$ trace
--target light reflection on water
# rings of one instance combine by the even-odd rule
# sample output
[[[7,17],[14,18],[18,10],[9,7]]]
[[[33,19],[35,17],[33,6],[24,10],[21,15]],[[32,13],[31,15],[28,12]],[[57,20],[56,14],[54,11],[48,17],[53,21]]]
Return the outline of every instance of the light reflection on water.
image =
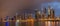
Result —
[[[60,21],[36,21],[33,26],[60,26]],[[14,25],[18,26],[22,26],[24,23],[24,26],[26,25],[27,26],[31,25],[32,26],[31,24],[32,24],[30,21],[29,25],[25,23],[28,23],[26,22],[17,22],[17,25],[16,23],[15,25],[16,22],[10,22],[10,25],[8,26],[16,26]],[[3,22],[3,24],[4,24],[4,23]],[[0,23],[0,25],[1,25],[1,24]]]

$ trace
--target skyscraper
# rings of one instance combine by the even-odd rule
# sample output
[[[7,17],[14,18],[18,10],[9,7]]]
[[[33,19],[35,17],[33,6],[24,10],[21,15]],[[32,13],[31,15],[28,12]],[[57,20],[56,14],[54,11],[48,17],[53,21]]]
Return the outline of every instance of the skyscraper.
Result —
[[[50,7],[49,9],[48,7],[48,17],[50,17],[51,11]]]
[[[55,14],[54,9],[51,9],[51,18],[54,18]]]
[[[42,12],[42,18],[45,18],[47,12],[45,7],[44,9],[43,7]]]
[[[35,19],[41,18],[41,13],[40,15],[41,12],[40,11],[36,9],[35,12]]]

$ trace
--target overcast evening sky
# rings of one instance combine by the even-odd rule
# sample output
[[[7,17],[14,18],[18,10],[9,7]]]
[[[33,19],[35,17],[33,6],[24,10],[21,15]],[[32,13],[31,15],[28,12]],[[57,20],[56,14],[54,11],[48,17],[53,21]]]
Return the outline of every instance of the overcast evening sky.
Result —
[[[47,8],[48,4],[49,3],[55,10],[55,12],[56,16],[60,15],[60,11],[59,13],[60,9],[60,0],[1,0],[0,3],[0,17],[4,17],[8,15],[9,16],[14,16],[18,10],[18,12],[21,12],[22,12],[27,9],[28,11],[32,11],[37,8],[38,9],[42,8],[42,6],[46,6]],[[20,13],[20,14],[21,14],[22,13]]]

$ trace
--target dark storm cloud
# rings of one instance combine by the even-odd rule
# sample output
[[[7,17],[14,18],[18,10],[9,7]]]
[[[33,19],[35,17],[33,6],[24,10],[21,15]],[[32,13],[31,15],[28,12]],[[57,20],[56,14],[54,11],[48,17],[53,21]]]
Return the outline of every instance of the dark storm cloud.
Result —
[[[21,15],[21,12],[28,11],[32,12],[34,9],[38,9],[38,7],[41,3],[50,2],[55,1],[53,0],[1,0],[0,5],[0,16],[3,16],[1,17],[9,15],[8,16],[16,15],[14,14],[18,11]]]

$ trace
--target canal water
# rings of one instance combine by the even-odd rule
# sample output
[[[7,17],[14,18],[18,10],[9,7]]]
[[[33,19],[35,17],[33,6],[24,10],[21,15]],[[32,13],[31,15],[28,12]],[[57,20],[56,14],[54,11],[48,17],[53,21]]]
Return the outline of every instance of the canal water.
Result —
[[[32,21],[28,22],[30,21],[26,22],[25,22],[13,21],[9,22],[7,21],[5,22],[0,22],[0,26],[56,26],[60,26],[60,21],[38,21],[30,22]],[[31,24],[34,23],[33,25]],[[30,24],[31,25],[29,25],[29,24]]]

